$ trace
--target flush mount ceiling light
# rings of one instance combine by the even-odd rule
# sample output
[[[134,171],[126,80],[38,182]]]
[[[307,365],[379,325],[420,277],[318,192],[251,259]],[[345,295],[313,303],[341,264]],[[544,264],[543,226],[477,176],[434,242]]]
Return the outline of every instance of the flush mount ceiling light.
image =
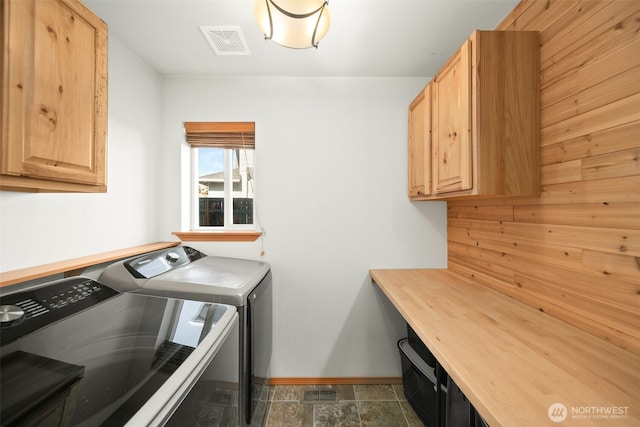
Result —
[[[286,47],[300,49],[304,48],[317,47],[320,40],[325,36],[329,29],[330,19],[327,0],[256,0],[255,9],[255,15],[258,25],[265,35],[265,38]]]

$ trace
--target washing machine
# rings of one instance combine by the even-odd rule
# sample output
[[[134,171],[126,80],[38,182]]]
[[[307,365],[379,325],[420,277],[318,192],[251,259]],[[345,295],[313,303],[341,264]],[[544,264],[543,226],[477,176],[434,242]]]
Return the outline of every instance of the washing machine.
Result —
[[[97,426],[158,427],[162,426],[229,425],[236,412],[231,402],[220,400],[211,403],[211,394],[203,394],[200,390],[212,388],[211,378],[216,378],[216,387],[227,379],[225,355],[238,345],[230,334],[237,325],[238,317],[234,306],[118,292],[88,277],[72,277],[42,284],[26,284],[17,288],[10,286],[0,289],[0,415],[3,426],[67,426],[88,427]],[[204,404],[213,409],[208,414],[194,409]]]
[[[237,396],[238,416],[238,426],[260,426],[266,415],[272,346],[272,277],[269,263],[243,259],[207,255],[188,246],[178,246],[115,262],[106,267],[99,277],[99,281],[119,291],[231,305],[236,307],[239,317],[237,330],[231,332],[238,334],[237,366],[230,368],[238,370],[239,383]]]

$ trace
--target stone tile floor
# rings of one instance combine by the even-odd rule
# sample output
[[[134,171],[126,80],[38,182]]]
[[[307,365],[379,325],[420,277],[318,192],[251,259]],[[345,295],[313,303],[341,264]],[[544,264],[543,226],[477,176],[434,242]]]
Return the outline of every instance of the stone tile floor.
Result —
[[[424,426],[410,406],[404,395],[402,385],[297,385],[295,386],[273,386],[270,391],[268,412],[266,422],[266,427],[420,427]],[[311,403],[303,402],[304,390],[311,389],[332,389],[336,391],[337,402],[319,402]]]

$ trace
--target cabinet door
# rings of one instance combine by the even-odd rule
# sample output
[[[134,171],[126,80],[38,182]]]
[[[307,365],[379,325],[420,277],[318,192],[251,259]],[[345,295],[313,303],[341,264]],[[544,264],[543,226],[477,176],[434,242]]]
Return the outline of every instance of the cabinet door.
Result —
[[[471,189],[472,185],[471,106],[471,41],[466,41],[435,78],[433,82],[434,97],[433,114],[433,158],[434,192],[438,194]]]
[[[98,186],[106,183],[106,165],[107,69],[106,54],[107,26],[78,0],[3,0],[4,48],[7,53],[3,82],[2,175],[8,175]]]
[[[431,194],[431,86],[427,85],[423,91],[414,99],[409,108],[409,112],[408,127],[409,131],[408,140],[408,148],[409,198],[421,198],[419,197]]]

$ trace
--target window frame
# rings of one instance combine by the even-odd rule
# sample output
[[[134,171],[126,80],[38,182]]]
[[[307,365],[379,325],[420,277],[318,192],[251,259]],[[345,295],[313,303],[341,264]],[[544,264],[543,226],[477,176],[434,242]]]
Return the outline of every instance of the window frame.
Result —
[[[194,147],[204,147],[225,146],[241,148],[250,148],[254,150],[254,162],[255,160],[255,122],[184,122],[185,139],[189,149],[188,174],[189,182],[187,186],[189,193],[183,200],[188,203],[188,207],[183,207],[182,211],[186,213],[185,225],[190,231],[175,231],[171,233],[182,241],[201,242],[215,241],[236,242],[254,242],[264,234],[257,213],[256,194],[254,190],[253,217],[253,224],[238,224],[242,227],[199,227],[199,206],[194,210],[195,203],[200,201],[193,199],[198,196],[197,187],[198,177],[193,176],[198,174],[197,158],[193,159]],[[198,214],[198,218],[194,222],[194,215]]]
[[[256,216],[255,189],[253,189],[253,210],[252,214],[253,224],[235,224],[233,221],[233,156],[235,148],[224,148],[223,157],[223,164],[224,188],[223,192],[224,216],[224,226],[204,226],[200,225],[199,217],[200,213],[199,178],[199,149],[204,147],[190,147],[191,162],[190,171],[191,176],[190,205],[190,229],[193,231],[203,231],[207,232],[224,231],[255,231],[260,229]],[[255,148],[249,148],[253,150],[255,155]]]

